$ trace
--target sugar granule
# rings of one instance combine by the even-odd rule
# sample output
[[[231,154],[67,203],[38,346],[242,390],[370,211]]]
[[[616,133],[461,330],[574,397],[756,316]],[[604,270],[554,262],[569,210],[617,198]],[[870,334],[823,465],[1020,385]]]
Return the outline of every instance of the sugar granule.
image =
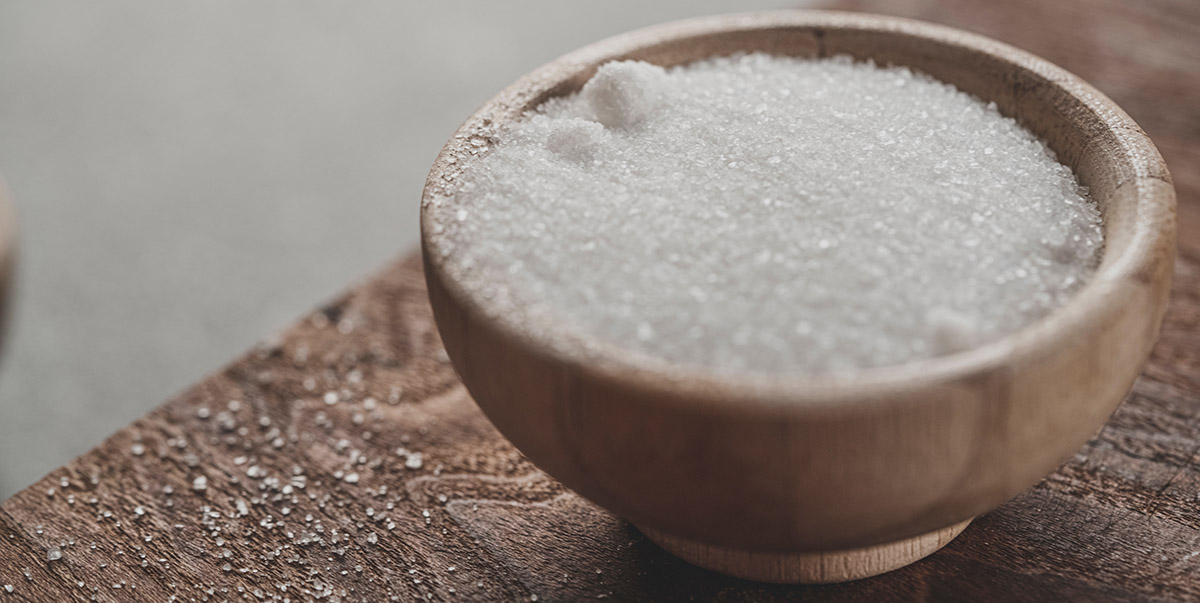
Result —
[[[597,339],[655,359],[724,371],[829,372],[901,363],[975,347],[1028,325],[1067,301],[1093,274],[1104,245],[1098,209],[1067,167],[1037,138],[991,105],[920,73],[839,58],[810,60],[752,54],[709,60],[669,69],[636,62],[606,63],[578,94],[550,100],[508,128],[496,131],[490,151],[470,156],[448,194],[430,200],[433,246],[456,281],[483,299],[492,315],[522,325],[552,325],[550,332]]]

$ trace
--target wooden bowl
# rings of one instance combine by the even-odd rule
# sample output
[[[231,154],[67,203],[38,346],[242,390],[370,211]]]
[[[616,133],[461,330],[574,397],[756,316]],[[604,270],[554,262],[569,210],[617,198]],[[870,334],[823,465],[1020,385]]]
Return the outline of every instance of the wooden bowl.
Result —
[[[831,582],[865,577],[910,563],[946,544],[975,516],[994,508],[1052,471],[1093,435],[1129,391],[1155,341],[1165,309],[1174,259],[1175,205],[1172,183],[1159,153],[1139,127],[1113,102],[1077,77],[1026,52],[977,35],[914,21],[862,14],[792,11],[703,18],[653,27],[599,42],[544,65],[506,89],[470,117],[437,157],[424,190],[422,241],[431,302],[447,352],[468,390],[497,427],[532,461],[573,490],[635,523],[651,539],[690,562],[740,577],[777,582]],[[495,129],[552,97],[576,92],[601,63],[618,59],[639,59],[667,66],[743,51],[810,57],[840,54],[911,67],[996,104],[1046,141],[1090,190],[1103,215],[1106,246],[1099,270],[1070,303],[1016,334],[961,353],[839,376],[717,375],[678,365],[637,361],[626,351],[492,311],[484,297],[464,286],[443,242],[432,235],[431,199],[444,194],[472,155],[490,145]]]

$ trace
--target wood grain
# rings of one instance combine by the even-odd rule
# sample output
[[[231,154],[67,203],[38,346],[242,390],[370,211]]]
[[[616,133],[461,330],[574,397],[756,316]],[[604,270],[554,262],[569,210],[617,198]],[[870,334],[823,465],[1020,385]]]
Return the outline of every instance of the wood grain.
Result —
[[[575,496],[536,470],[502,439],[466,396],[440,350],[416,257],[400,261],[0,506],[0,602],[88,600],[450,600],[572,600],[602,598],[621,600],[1200,600],[1200,219],[1200,120],[1196,119],[1200,96],[1200,7],[1193,2],[1017,2],[1008,4],[939,0],[853,5],[944,21],[1017,44],[1074,71],[1114,97],[1154,138],[1174,173],[1181,206],[1180,248],[1171,300],[1159,344],[1132,393],[1102,431],[1057,472],[997,510],[980,517],[941,552],[902,570],[867,580],[823,587],[780,587],[741,582],[698,569],[663,552],[622,521]],[[324,393],[344,389],[350,397],[327,406]],[[62,559],[47,562],[48,548],[61,547]],[[208,480],[204,492],[192,489],[200,475]]]
[[[570,600],[605,596],[619,599],[820,598],[832,600],[935,598],[1005,599],[1016,595],[1101,600],[1200,597],[1200,519],[1195,512],[1200,484],[1200,449],[1195,426],[1200,419],[1200,354],[1191,335],[1200,325],[1200,261],[1186,254],[1177,264],[1175,297],[1152,366],[1104,430],[1057,473],[993,513],[982,516],[941,552],[905,569],[861,582],[812,588],[771,587],[725,578],[690,566],[658,549],[627,524],[563,489],[530,465],[494,430],[458,384],[438,345],[416,258],[407,259],[117,434],[92,451],[0,505],[0,585],[13,584],[15,600],[99,600],[239,598],[258,589],[267,597],[307,600],[325,592],[350,600],[450,598]],[[399,448],[422,453],[420,468],[408,468]],[[326,405],[324,393],[348,390],[351,399]],[[298,469],[305,485],[284,493]],[[46,561],[46,552],[61,546],[62,560]],[[207,478],[206,491],[192,489],[199,476]]]

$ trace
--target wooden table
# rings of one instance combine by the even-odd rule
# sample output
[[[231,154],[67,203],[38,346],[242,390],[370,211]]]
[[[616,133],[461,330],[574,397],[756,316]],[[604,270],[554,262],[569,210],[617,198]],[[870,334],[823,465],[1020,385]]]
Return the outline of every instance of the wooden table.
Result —
[[[1154,138],[1174,171],[1180,199],[1180,252],[1171,303],[1160,343],[1134,390],[1101,433],[1054,474],[996,511],[979,518],[949,547],[920,563],[877,578],[825,587],[779,587],[733,580],[689,566],[658,549],[627,524],[576,496],[531,466],[494,430],[458,384],[432,324],[418,259],[411,254],[116,434],[94,449],[0,505],[0,603],[9,600],[204,600],[629,599],[1018,600],[1200,599],[1200,185],[1200,3],[1190,0],[1131,3],[1102,1],[985,3],[962,0],[847,0],[845,7],[914,16],[976,30],[1039,53],[1088,79],[1123,105]]]

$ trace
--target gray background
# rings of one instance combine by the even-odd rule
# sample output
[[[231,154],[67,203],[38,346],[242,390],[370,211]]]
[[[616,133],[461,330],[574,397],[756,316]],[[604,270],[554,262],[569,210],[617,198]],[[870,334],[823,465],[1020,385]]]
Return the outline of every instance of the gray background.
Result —
[[[792,2],[757,0],[551,2],[207,0],[0,0],[0,169],[18,209],[22,241],[16,306],[0,372],[0,499],[5,498],[232,358],[304,311],[416,244],[417,202],[426,171],[443,142],[472,110],[517,76],[571,49],[626,29],[686,16],[796,5]]]

